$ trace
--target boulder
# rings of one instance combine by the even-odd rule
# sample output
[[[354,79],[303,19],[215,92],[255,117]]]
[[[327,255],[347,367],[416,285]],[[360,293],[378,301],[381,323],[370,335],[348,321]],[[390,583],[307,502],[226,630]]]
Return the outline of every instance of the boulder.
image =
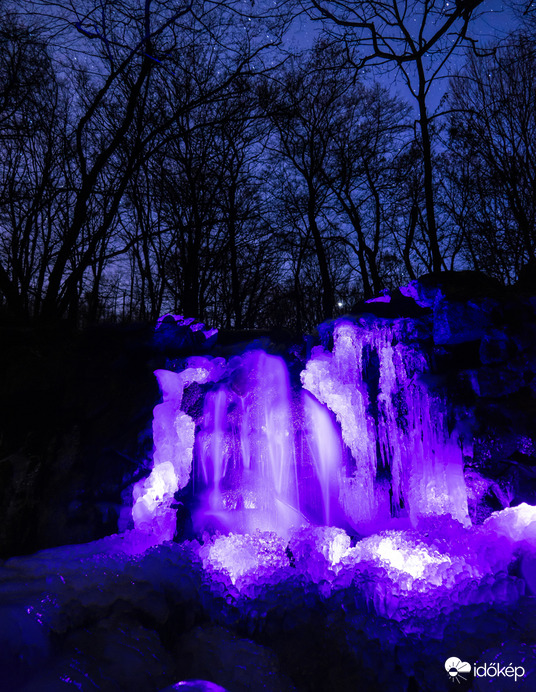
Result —
[[[489,312],[483,305],[472,302],[452,302],[441,293],[436,299],[433,318],[433,337],[435,345],[453,345],[477,340],[484,337],[489,323]]]

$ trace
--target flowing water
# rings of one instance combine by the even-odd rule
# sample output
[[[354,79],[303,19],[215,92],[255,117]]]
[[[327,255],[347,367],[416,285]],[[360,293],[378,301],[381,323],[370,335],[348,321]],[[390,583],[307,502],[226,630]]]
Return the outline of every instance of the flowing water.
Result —
[[[363,531],[400,518],[416,525],[423,516],[449,515],[465,524],[469,524],[462,451],[455,434],[450,434],[446,406],[442,397],[429,391],[421,379],[428,369],[427,358],[414,343],[404,341],[400,324],[386,321],[369,326],[339,319],[334,328],[332,351],[316,346],[301,375],[301,386],[291,384],[285,360],[255,349],[228,360],[194,357],[183,372],[156,371],[164,401],[153,410],[154,466],[151,475],[135,487],[133,515],[135,527],[158,533],[162,540],[172,537],[174,526],[174,493],[192,480],[199,505],[194,517],[195,530],[211,529],[246,533],[259,529],[286,535],[291,526],[333,524]],[[181,408],[184,389],[194,381],[205,387],[202,415],[195,421]]]

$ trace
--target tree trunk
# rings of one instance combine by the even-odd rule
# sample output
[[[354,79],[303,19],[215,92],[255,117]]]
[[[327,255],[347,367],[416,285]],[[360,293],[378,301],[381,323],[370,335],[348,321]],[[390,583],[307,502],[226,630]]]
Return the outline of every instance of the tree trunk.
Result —
[[[322,311],[324,319],[329,319],[333,317],[334,309],[334,303],[332,283],[327,259],[321,234],[316,221],[316,196],[315,191],[310,181],[308,184],[308,221],[315,245],[315,249],[319,266],[322,284]]]
[[[431,139],[429,129],[429,120],[426,105],[426,81],[422,62],[419,58],[417,62],[417,66],[419,77],[419,91],[417,96],[419,111],[419,120],[421,135],[421,140],[423,159],[425,203],[427,223],[427,234],[430,245],[430,249],[432,268],[433,273],[439,273],[442,268],[443,262],[438,240],[434,198],[433,179],[433,169]]]

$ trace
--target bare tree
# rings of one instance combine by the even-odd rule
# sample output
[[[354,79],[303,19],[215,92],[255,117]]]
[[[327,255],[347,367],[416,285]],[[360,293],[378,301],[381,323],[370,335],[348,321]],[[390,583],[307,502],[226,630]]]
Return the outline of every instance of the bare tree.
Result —
[[[31,31],[10,14],[1,16],[0,50],[0,291],[8,308],[15,314],[32,314],[39,309],[39,303],[47,278],[47,273],[58,247],[58,224],[65,222],[65,211],[71,199],[67,163],[72,157],[67,136],[67,102],[56,79],[47,46],[39,32]]]
[[[113,235],[129,181],[142,164],[170,141],[165,132],[199,105],[223,98],[237,77],[263,69],[262,52],[278,44],[277,23],[271,26],[272,33],[267,35],[265,18],[257,16],[251,24],[233,5],[201,0],[170,5],[147,0],[140,7],[129,0],[122,2],[86,3],[78,13],[71,3],[44,4],[37,0],[24,6],[25,15],[32,14],[41,21],[43,34],[54,37],[55,44],[73,49],[80,58],[62,66],[75,93],[69,113],[69,133],[73,155],[69,168],[72,196],[62,225],[57,227],[54,251],[44,264],[43,295],[37,297],[41,318],[55,319],[69,315],[76,320],[81,288],[85,285],[87,272],[92,272],[108,256],[114,256],[126,250]],[[1,265],[0,279],[3,292],[12,305],[21,304],[21,287],[10,262]],[[182,91],[169,112],[159,109],[157,96],[171,86]],[[194,83],[189,79],[187,58],[200,52],[205,62]]]
[[[344,45],[348,62],[358,73],[375,66],[385,70],[392,69],[395,75],[402,78],[416,102],[418,113],[418,140],[422,154],[426,231],[429,240],[431,268],[438,273],[445,265],[438,232],[434,188],[434,158],[429,99],[432,86],[438,78],[444,77],[447,63],[463,43],[470,40],[467,34],[469,24],[481,0],[461,0],[451,3],[435,0],[395,0],[391,2],[372,0],[356,3],[343,0],[309,0],[303,4],[311,18],[322,21],[324,29],[331,37]]]
[[[448,173],[452,191],[450,209],[461,231],[465,255],[475,268],[485,271],[507,283],[515,281],[522,267],[535,262],[536,250],[536,48],[534,37],[519,33],[494,49],[487,57],[479,59],[469,54],[466,65],[452,81],[450,104],[453,111],[450,121],[450,145]]]
[[[261,100],[277,134],[271,144],[278,157],[294,171],[287,176],[294,177],[304,189],[300,196],[307,228],[306,234],[313,242],[319,270],[322,290],[322,307],[324,320],[333,316],[335,299],[328,247],[329,224],[325,223],[322,217],[327,206],[330,189],[324,174],[325,166],[334,132],[337,127],[338,109],[342,106],[344,94],[351,88],[351,82],[345,79],[339,69],[338,55],[326,44],[317,44],[306,61],[302,63],[294,61],[284,68],[278,83],[267,84],[261,94]]]
[[[400,182],[397,175],[401,165],[399,152],[404,149],[409,133],[408,106],[398,98],[390,96],[387,90],[376,84],[371,87],[361,84],[354,87],[345,95],[338,113],[337,125],[331,134],[331,143],[324,167],[324,174],[335,197],[334,209],[341,218],[341,230],[337,240],[351,248],[357,259],[365,298],[370,298],[386,286],[386,278],[383,274],[382,265],[383,257],[396,251],[396,240],[391,219],[395,202],[400,199]]]
[[[270,85],[263,97],[276,134],[269,143],[279,167],[276,181],[281,182],[281,193],[273,192],[279,199],[279,240],[293,277],[297,325],[301,325],[305,298],[310,289],[306,276],[322,286],[322,308],[319,319],[333,316],[347,299],[351,285],[368,299],[389,284],[386,259],[390,266],[397,250],[392,220],[396,200],[400,200],[398,175],[400,153],[412,131],[407,120],[408,106],[377,85],[368,86],[354,79],[355,74],[337,48],[320,40],[306,58],[286,67],[276,85]],[[311,257],[316,257],[318,270],[313,278],[311,271]]]

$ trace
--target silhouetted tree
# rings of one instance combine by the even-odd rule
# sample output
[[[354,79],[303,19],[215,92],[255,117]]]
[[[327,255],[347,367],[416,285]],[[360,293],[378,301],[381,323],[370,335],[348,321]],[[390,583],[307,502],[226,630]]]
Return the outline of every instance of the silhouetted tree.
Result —
[[[309,304],[305,310],[305,298],[315,284],[321,286],[322,308],[317,319],[333,316],[346,301],[350,291],[360,287],[359,292],[368,299],[388,284],[382,265],[384,258],[395,256],[397,250],[392,221],[398,185],[399,154],[408,135],[407,108],[399,99],[389,97],[387,91],[376,85],[368,86],[354,80],[355,74],[345,61],[345,54],[320,40],[306,57],[285,67],[276,85],[269,86],[261,96],[277,134],[269,141],[277,168],[272,194],[279,200],[277,220],[279,243],[293,277],[297,328],[301,325],[304,312],[317,313]],[[311,273],[313,257],[318,271]],[[304,279],[310,277],[311,285]]]
[[[284,68],[277,85],[272,82],[261,95],[261,100],[277,134],[271,145],[284,165],[291,168],[286,175],[287,180],[293,178],[302,188],[299,198],[306,227],[305,235],[313,242],[320,277],[323,318],[333,317],[335,300],[328,248],[329,225],[322,219],[330,192],[324,173],[324,168],[339,108],[342,104],[342,98],[352,85],[338,69],[337,56],[328,45],[317,44],[307,60],[302,63],[295,60]]]
[[[392,69],[394,77],[401,77],[415,101],[418,111],[418,142],[422,156],[426,234],[428,239],[430,268],[436,272],[444,267],[444,251],[441,245],[436,211],[434,171],[434,147],[429,100],[431,89],[437,79],[445,76],[445,68],[450,59],[467,38],[467,30],[472,17],[481,0],[462,0],[447,4],[438,0],[397,0],[390,2],[367,0],[357,3],[344,0],[308,0],[302,3],[311,17],[322,21],[324,29],[330,37],[345,46],[347,61],[358,73],[372,67],[380,67],[384,71]],[[410,214],[416,213],[412,206]]]
[[[57,229],[65,222],[67,209],[72,199],[72,190],[69,177],[69,163],[72,159],[72,151],[69,147],[67,129],[67,100],[56,78],[46,43],[38,31],[32,31],[21,23],[13,15],[5,14],[0,17],[0,290],[7,307],[14,313],[29,314],[39,311],[41,298],[46,286],[49,268],[55,257],[60,239]]]
[[[358,261],[358,269],[361,279],[364,297],[368,299],[385,288],[388,282],[382,266],[383,259],[396,253],[396,240],[393,219],[397,200],[400,200],[400,184],[398,172],[402,164],[400,152],[404,150],[409,135],[408,106],[397,98],[389,96],[387,90],[376,84],[370,87],[365,85],[353,86],[342,100],[324,168],[324,174],[335,197],[334,206],[340,220],[339,241],[351,248]]]
[[[233,5],[200,1],[169,5],[147,1],[140,7],[129,0],[122,2],[89,3],[78,9],[68,3],[56,3],[52,13],[48,4],[36,0],[23,6],[40,23],[42,36],[54,34],[55,42],[77,50],[77,60],[64,58],[65,90],[73,89],[66,130],[69,138],[70,158],[66,167],[71,194],[62,221],[54,226],[54,245],[40,266],[44,276],[34,298],[33,310],[46,320],[70,316],[77,319],[81,295],[88,283],[96,298],[106,262],[126,251],[133,238],[125,245],[121,234],[115,233],[128,185],[139,168],[170,141],[169,128],[200,106],[228,96],[229,88],[237,77],[263,69],[263,50],[278,44],[277,22],[272,26],[273,32],[267,36],[265,18],[249,22]],[[0,285],[6,300],[15,311],[26,311],[23,298],[27,288],[21,284],[13,257],[2,257]],[[174,101],[172,110],[162,110],[156,97],[170,88],[181,94]],[[188,72],[188,56],[201,55],[204,62],[193,83]],[[40,222],[34,226],[35,242],[44,232]]]
[[[502,45],[496,45],[494,51],[482,59],[469,54],[466,65],[452,81],[450,103],[453,112],[450,122],[449,178],[452,188],[451,211],[459,227],[467,260],[476,268],[484,271],[507,283],[515,281],[522,266],[534,262],[536,250],[536,46],[534,37],[521,33],[512,37]]]

